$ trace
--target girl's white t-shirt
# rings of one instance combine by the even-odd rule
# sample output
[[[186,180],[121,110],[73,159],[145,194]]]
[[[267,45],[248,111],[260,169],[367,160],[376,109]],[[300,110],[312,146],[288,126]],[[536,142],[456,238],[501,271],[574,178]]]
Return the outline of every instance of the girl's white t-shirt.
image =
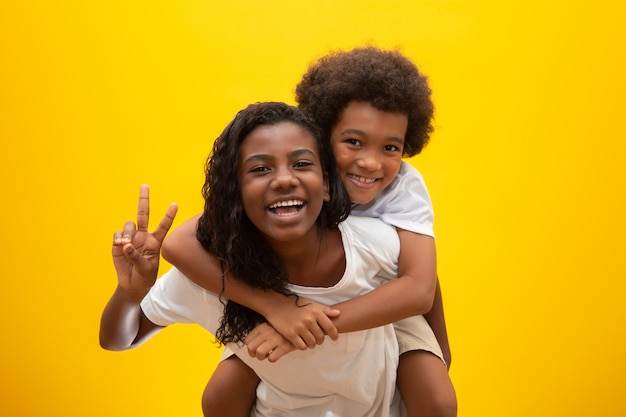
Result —
[[[396,371],[398,363],[398,347],[392,324],[367,330],[342,334],[337,341],[328,340],[314,349],[292,352],[274,363],[258,360],[249,356],[245,347],[233,344],[227,345],[236,355],[253,369],[262,380],[257,389],[257,400],[250,416],[346,417],[395,417],[401,415],[400,398],[396,388]],[[400,247],[398,235],[394,228],[375,218],[351,216],[339,225],[346,257],[346,270],[341,280],[330,288],[291,286],[294,292],[312,300],[329,305],[335,304],[369,292],[397,276],[397,264]],[[193,283],[177,269],[173,268],[158,280],[140,305],[147,318],[157,325],[164,326],[176,323],[198,323],[214,335],[224,308],[218,297]]]

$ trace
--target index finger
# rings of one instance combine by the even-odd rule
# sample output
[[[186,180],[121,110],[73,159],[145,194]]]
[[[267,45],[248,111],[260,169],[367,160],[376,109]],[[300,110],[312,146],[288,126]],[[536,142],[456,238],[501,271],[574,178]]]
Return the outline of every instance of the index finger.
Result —
[[[138,205],[137,216],[137,231],[147,231],[148,227],[149,219],[149,186],[146,184],[142,184],[140,187],[140,193]]]

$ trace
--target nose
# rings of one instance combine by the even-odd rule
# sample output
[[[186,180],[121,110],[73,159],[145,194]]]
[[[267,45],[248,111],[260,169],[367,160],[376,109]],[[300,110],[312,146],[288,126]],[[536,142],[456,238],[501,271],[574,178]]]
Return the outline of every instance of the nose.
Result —
[[[288,189],[294,187],[298,185],[298,181],[294,173],[287,169],[283,169],[277,171],[274,177],[271,182],[271,186],[273,190]]]
[[[377,156],[372,152],[367,152],[362,154],[360,158],[356,162],[357,166],[365,170],[372,171],[381,170],[382,164]]]

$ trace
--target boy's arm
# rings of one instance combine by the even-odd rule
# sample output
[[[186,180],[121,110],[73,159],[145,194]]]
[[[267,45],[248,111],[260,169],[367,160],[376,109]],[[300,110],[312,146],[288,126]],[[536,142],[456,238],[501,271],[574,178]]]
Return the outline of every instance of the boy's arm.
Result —
[[[436,272],[436,258],[434,238],[414,233],[398,229],[401,247],[398,268],[398,279],[393,280],[365,294],[333,306],[341,311],[341,315],[333,319],[340,333],[362,330],[384,325],[415,315],[424,314],[432,310],[437,285]],[[267,326],[259,326],[248,335],[246,343],[250,355],[260,360],[267,359],[272,363],[291,351],[285,342]],[[444,334],[446,324],[442,322]],[[436,336],[437,329],[433,328]],[[446,360],[444,346],[442,346]]]
[[[434,240],[432,237],[398,229],[400,240],[400,253],[398,265],[398,278],[366,294],[333,306],[341,311],[341,315],[333,319],[340,333],[361,330],[391,323],[412,316],[428,313],[432,309],[436,288],[436,253]]]
[[[434,240],[430,237],[398,229],[401,242],[401,252],[399,260],[398,278],[366,294],[333,306],[341,311],[341,315],[333,320],[340,333],[361,330],[388,324],[414,315],[423,314],[429,323],[441,347],[446,363],[450,366],[451,357],[445,324],[440,286],[436,274],[436,256]],[[279,334],[273,334],[272,329],[267,326],[260,325],[247,336],[246,343],[250,356],[275,362],[292,350]]]
[[[162,251],[164,259],[176,266],[184,275],[201,287],[216,294],[220,294],[263,315],[274,327],[298,349],[310,348],[323,342],[325,334],[335,339],[339,334],[329,316],[336,316],[339,312],[321,304],[308,301],[301,298],[296,303],[295,299],[276,292],[254,288],[230,275],[226,275],[224,282],[220,279],[222,271],[219,261],[205,249],[196,238],[197,215],[186,221],[173,230],[164,242]]]
[[[445,321],[440,283],[436,274],[436,253],[434,239],[428,236],[414,233],[398,228],[401,244],[401,251],[399,261],[399,278],[367,294],[334,306],[342,312],[334,321],[340,333],[365,329],[394,322],[415,315],[422,314],[429,324],[441,348],[446,363],[450,368],[451,360],[451,354]]]
[[[399,261],[399,278],[367,294],[334,306],[335,310],[330,312],[321,304],[307,302],[306,307],[297,307],[292,299],[276,292],[255,289],[231,276],[225,278],[223,295],[260,313],[287,339],[299,349],[322,343],[325,333],[335,339],[338,331],[342,333],[366,329],[391,323],[404,318],[429,312],[433,303],[436,284],[436,258],[434,238],[398,229],[401,243],[401,251]],[[222,281],[214,278],[221,275],[220,263],[202,247],[195,235],[198,216],[195,216],[174,229],[165,240],[163,247],[163,257],[195,283],[216,294],[222,293]],[[328,330],[328,316],[336,315],[337,309],[343,312],[332,319],[332,334]]]
[[[116,289],[104,310],[101,319],[99,339],[101,347],[110,350],[124,350],[136,346],[160,328],[148,320],[142,312],[140,306],[141,301],[155,283],[157,276],[161,244],[171,225],[175,216],[177,209],[176,205],[171,205],[163,219],[153,233],[148,232],[149,208],[149,188],[143,184],[141,188],[137,216],[137,225],[131,221],[126,222],[122,231],[115,232],[112,250],[113,263],[117,274],[118,284]]]

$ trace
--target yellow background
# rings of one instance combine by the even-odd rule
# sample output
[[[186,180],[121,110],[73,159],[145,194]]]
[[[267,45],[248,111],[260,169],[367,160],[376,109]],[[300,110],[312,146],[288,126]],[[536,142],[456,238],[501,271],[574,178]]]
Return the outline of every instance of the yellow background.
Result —
[[[626,369],[625,300],[625,152],[624,99],[626,95],[625,6],[609,0],[591,1],[358,1],[318,0],[314,2],[255,1],[23,1],[3,0],[0,6],[0,94],[2,262],[3,276],[0,293],[2,388],[0,392],[0,416],[200,416],[199,397],[218,356],[211,337],[196,326],[174,326],[133,352],[113,353],[100,350],[97,341],[99,315],[116,283],[109,255],[112,232],[133,216],[140,183],[151,184],[153,215],[160,217],[171,200],[180,203],[178,223],[201,209],[202,165],[212,141],[239,108],[258,100],[293,101],[293,88],[309,62],[332,49],[348,48],[370,42],[383,47],[399,47],[428,74],[435,94],[437,130],[425,152],[411,161],[423,172],[434,201],[440,270],[454,359],[451,374],[457,390],[460,417],[626,415],[623,390]]]

